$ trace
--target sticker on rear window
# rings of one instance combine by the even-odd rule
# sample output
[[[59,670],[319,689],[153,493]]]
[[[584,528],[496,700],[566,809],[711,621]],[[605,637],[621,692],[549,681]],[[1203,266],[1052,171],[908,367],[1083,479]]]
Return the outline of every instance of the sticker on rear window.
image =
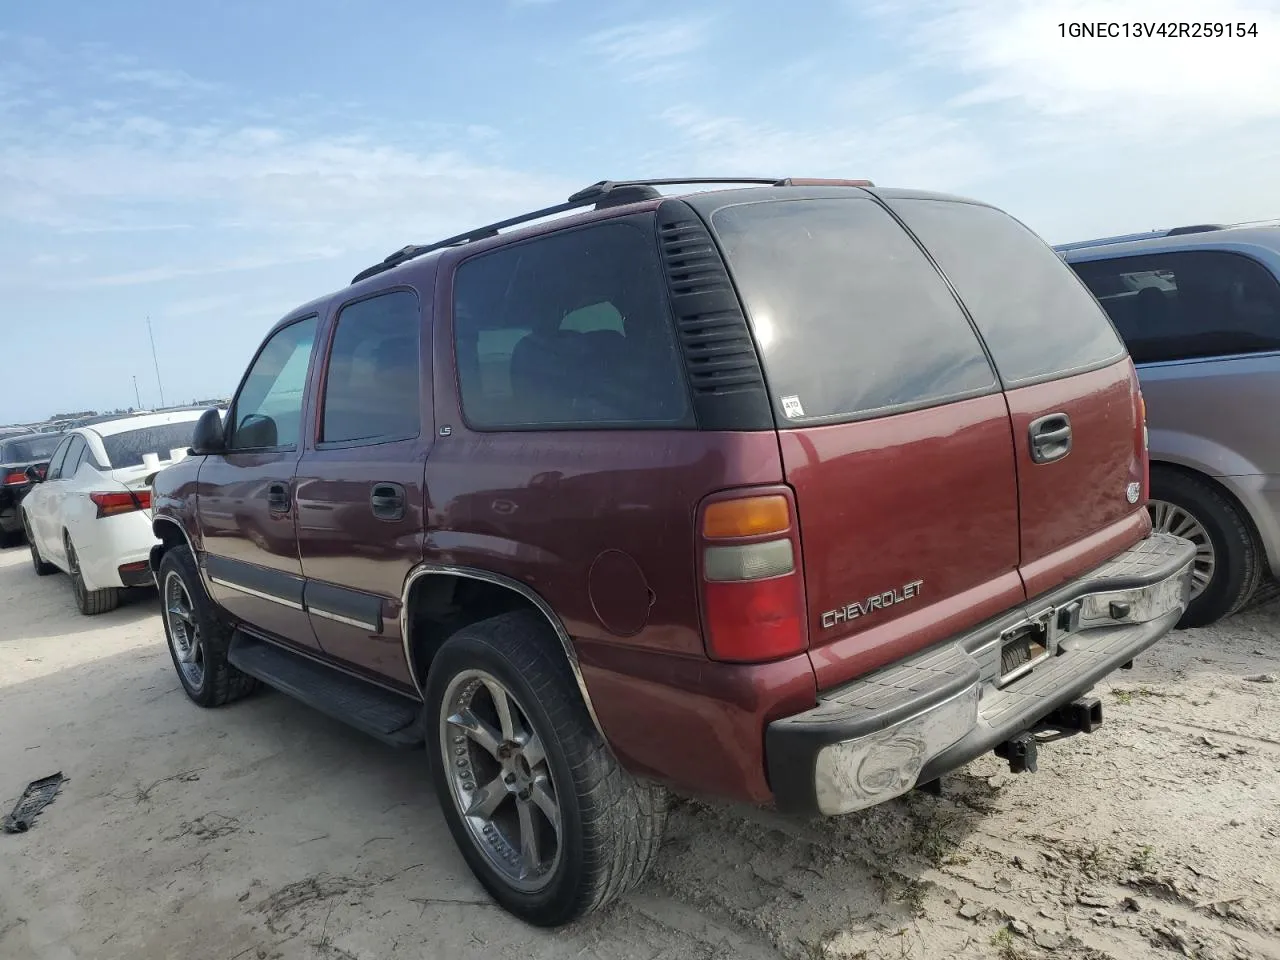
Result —
[[[796,419],[804,416],[804,412],[802,404],[799,397],[795,395],[781,397],[780,400],[784,414],[790,419]]]

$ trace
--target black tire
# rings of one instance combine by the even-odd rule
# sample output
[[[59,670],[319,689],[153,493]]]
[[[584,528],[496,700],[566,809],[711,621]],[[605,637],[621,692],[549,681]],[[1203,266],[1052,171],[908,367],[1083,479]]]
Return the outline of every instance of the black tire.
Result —
[[[95,616],[114,610],[119,606],[121,595],[120,588],[107,588],[89,591],[83,579],[73,544],[68,534],[65,540],[65,544],[73,591],[78,609],[83,616]]]
[[[1151,473],[1151,498],[1173,504],[1190,514],[1203,528],[1214,551],[1215,563],[1213,573],[1203,591],[1191,601],[1178,626],[1182,628],[1207,626],[1245,606],[1260,584],[1263,573],[1262,552],[1251,522],[1235,503],[1209,481],[1192,474],[1177,470],[1153,469]]]
[[[38,547],[30,529],[29,523],[24,513],[23,518],[23,526],[28,545],[35,574],[42,577],[58,572],[58,568],[41,557]]]
[[[591,720],[558,643],[539,614],[522,611],[501,615],[463,628],[443,645],[432,661],[426,689],[426,744],[437,795],[453,837],[476,877],[502,907],[531,924],[546,927],[560,926],[601,908],[640,884],[656,858],[666,817],[666,792],[659,786],[630,776],[619,764]],[[515,886],[494,867],[465,822],[446,769],[442,738],[444,698],[455,678],[475,669],[491,674],[514,695],[519,709],[543,744],[561,812],[560,855],[542,889],[530,893]]]
[[[162,606],[161,616],[167,643],[178,678],[189,699],[201,707],[213,708],[241,699],[257,689],[259,682],[230,664],[226,658],[232,631],[205,590],[194,558],[186,544],[169,549],[162,558],[158,573],[159,595]],[[201,669],[199,679],[193,679],[191,671],[185,670],[176,647],[175,633],[171,620],[175,615],[170,606],[172,599],[168,586],[170,577],[178,577],[190,603],[191,622],[198,631]]]

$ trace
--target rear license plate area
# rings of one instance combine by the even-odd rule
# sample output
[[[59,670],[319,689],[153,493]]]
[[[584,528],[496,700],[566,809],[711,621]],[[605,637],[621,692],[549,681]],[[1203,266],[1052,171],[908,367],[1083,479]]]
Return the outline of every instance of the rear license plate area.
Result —
[[[1000,674],[997,686],[1002,687],[1031,672],[1035,666],[1052,655],[1052,642],[1048,622],[1041,621],[1020,625],[1008,631],[1001,637],[1000,656]]]

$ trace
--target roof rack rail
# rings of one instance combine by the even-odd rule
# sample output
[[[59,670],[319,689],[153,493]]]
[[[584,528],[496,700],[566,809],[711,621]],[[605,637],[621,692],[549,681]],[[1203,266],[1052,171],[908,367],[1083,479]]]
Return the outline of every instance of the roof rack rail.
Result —
[[[409,245],[389,255],[382,261],[363,270],[352,279],[353,284],[377,275],[415,258],[436,250],[497,236],[500,231],[536,220],[587,207],[600,209],[657,198],[662,195],[656,188],[660,186],[738,184],[774,186],[874,186],[870,180],[801,178],[694,177],[612,181],[602,180],[572,194],[565,202],[536,210],[477,228],[427,245]]]
[[[1064,253],[1088,247],[1102,246],[1149,239],[1156,239],[1228,229],[1229,225],[1215,224],[1194,224],[1165,229],[1158,229],[1145,232],[1114,236],[1054,245],[1054,250],[1060,253]]]
[[[1165,235],[1169,237],[1190,234],[1215,231],[1225,229],[1225,225],[1217,224],[1198,224],[1176,227],[1168,230]]]

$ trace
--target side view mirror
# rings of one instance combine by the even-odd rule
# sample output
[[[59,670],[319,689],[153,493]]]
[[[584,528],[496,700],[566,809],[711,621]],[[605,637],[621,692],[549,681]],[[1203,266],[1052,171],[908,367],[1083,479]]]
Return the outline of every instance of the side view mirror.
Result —
[[[197,422],[194,430],[191,451],[193,455],[201,456],[222,453],[225,449],[225,436],[221,413],[215,408],[210,408],[203,413]]]
[[[33,464],[25,468],[24,474],[27,480],[31,483],[39,483],[44,481],[48,464]]]

